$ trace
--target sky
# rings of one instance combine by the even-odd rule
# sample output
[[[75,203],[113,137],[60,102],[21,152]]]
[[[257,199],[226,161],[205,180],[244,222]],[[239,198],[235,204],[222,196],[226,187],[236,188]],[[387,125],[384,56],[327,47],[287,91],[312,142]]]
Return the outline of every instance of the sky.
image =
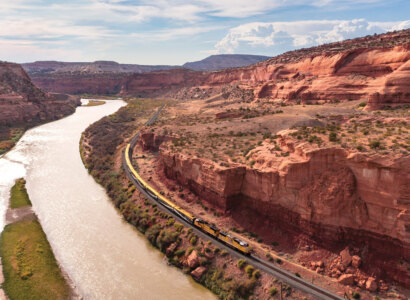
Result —
[[[252,54],[274,56],[287,51],[377,33],[410,28],[410,0],[404,0],[193,0],[53,0],[0,0],[0,60],[22,63],[40,60],[81,61],[111,60],[123,63],[154,65],[162,64],[173,65],[180,65],[186,62],[199,60],[213,54]]]

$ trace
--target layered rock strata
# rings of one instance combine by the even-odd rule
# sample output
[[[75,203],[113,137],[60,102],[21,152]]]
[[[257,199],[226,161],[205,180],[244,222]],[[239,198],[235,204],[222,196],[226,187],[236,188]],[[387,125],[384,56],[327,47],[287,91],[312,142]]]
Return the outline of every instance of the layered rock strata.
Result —
[[[166,143],[159,147],[160,158],[166,176],[189,188],[204,200],[235,218],[242,224],[248,219],[260,220],[260,229],[265,232],[278,227],[287,232],[298,234],[302,233],[325,248],[336,249],[347,244],[361,249],[369,254],[363,256],[365,266],[371,261],[388,263],[383,269],[386,274],[379,274],[409,286],[408,271],[389,263],[391,258],[399,258],[410,262],[410,191],[408,185],[410,181],[410,156],[385,156],[377,154],[364,154],[357,151],[334,147],[319,148],[308,143],[298,141],[289,135],[290,131],[279,132],[280,147],[290,155],[286,157],[272,156],[273,144],[265,143],[250,152],[250,159],[255,161],[253,168],[241,165],[229,167],[222,167],[209,161],[170,151]],[[150,134],[142,136],[142,143],[146,149],[157,149],[163,137],[155,137]]]

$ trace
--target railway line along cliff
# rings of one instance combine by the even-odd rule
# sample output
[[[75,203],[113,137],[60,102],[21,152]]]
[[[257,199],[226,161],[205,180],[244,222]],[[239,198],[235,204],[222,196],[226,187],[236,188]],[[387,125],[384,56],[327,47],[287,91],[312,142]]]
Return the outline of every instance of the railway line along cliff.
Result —
[[[286,130],[278,133],[278,145],[287,156],[274,156],[276,144],[263,143],[249,153],[249,160],[254,162],[251,167],[239,164],[226,167],[205,159],[172,151],[170,147],[170,139],[150,134],[142,134],[140,143],[145,149],[159,150],[160,168],[165,176],[183,186],[187,187],[202,200],[249,229],[269,239],[275,239],[276,227],[300,239],[300,235],[325,248],[332,250],[348,245],[353,248],[361,249],[364,269],[382,278],[388,278],[406,285],[410,284],[406,271],[389,259],[398,257],[410,261],[410,233],[408,225],[410,221],[410,204],[408,184],[410,177],[410,160],[408,155],[385,155],[365,153],[333,146],[316,147],[307,142],[302,142],[290,134],[296,130]],[[379,263],[386,265],[383,271],[373,267]]]

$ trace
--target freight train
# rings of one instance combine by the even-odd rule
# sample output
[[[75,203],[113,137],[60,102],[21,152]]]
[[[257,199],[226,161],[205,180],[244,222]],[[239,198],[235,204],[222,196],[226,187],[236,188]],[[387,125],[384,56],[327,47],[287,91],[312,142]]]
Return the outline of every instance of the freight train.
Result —
[[[246,242],[239,239],[230,235],[229,233],[222,231],[218,228],[199,218],[194,217],[193,215],[178,206],[159,193],[154,189],[145,181],[141,177],[136,171],[132,165],[131,160],[131,144],[127,144],[125,151],[125,155],[126,163],[133,177],[139,186],[148,194],[153,198],[160,204],[172,212],[179,216],[187,222],[191,224],[203,232],[217,239],[228,246],[246,255],[250,255],[251,251],[250,247]]]

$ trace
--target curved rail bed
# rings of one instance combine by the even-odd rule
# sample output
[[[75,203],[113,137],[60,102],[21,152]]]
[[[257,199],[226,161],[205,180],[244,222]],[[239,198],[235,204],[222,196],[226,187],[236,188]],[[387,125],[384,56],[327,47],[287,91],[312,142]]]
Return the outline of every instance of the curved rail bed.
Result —
[[[127,176],[132,182],[136,188],[138,188],[145,197],[154,203],[161,204],[157,207],[165,212],[170,213],[182,223],[186,226],[191,228],[201,237],[207,239],[211,239],[216,245],[229,251],[236,257],[245,259],[249,263],[266,272],[273,275],[291,286],[304,292],[312,295],[318,299],[344,299],[344,298],[329,291],[313,284],[258,257],[251,254],[248,244],[224,232],[200,219],[193,216],[193,215],[179,207],[159,193],[143,180],[132,165],[132,152],[139,138],[140,132],[138,132],[127,145],[123,153],[122,164]],[[164,106],[163,106],[146,122],[145,127],[154,123]]]

